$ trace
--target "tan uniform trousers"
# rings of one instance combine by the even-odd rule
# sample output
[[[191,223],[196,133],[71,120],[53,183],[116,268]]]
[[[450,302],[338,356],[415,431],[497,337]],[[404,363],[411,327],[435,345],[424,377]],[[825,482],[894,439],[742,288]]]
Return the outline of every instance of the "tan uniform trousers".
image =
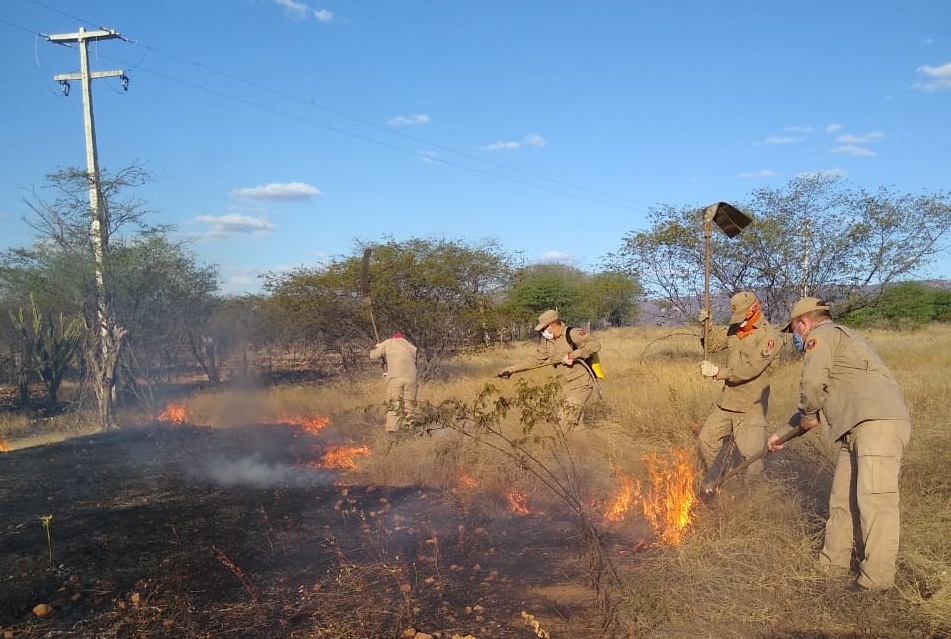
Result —
[[[418,388],[417,379],[408,377],[388,377],[386,387],[386,400],[387,408],[385,422],[385,428],[387,432],[394,433],[400,430],[407,418],[411,418],[415,411],[417,399]]]
[[[900,529],[899,506],[899,474],[903,450],[910,438],[911,422],[900,420],[868,420],[857,425],[840,438],[829,504],[829,518],[826,525],[824,544],[819,557],[820,565],[847,570],[851,568],[852,550],[856,547],[859,560],[857,583],[869,589],[887,588],[894,584]]]
[[[712,467],[725,438],[732,434],[738,450],[745,459],[764,450],[766,445],[766,418],[760,411],[748,412],[729,411],[717,406],[708,416],[699,434],[698,446],[707,470]],[[764,467],[762,458],[749,465],[746,471],[747,476],[756,476],[763,472]]]
[[[561,419],[563,427],[567,430],[580,425],[582,421],[584,407],[592,395],[594,389],[591,381],[582,381],[581,383],[575,382],[571,383],[568,387],[563,388],[564,399],[564,403],[562,407]]]

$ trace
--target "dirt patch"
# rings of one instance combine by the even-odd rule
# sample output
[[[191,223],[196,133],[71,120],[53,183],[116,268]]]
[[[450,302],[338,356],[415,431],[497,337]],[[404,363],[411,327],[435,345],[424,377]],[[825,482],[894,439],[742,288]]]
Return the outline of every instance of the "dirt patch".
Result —
[[[337,442],[332,433],[310,433],[286,424],[220,429],[150,424],[0,454],[0,629],[14,637],[396,637],[409,630],[481,637],[528,636],[523,611],[563,630],[593,625],[583,588],[566,586],[566,575],[578,575],[579,554],[571,521],[551,515],[515,515],[462,506],[451,494],[431,488],[346,485],[340,472],[314,465]],[[41,618],[31,611],[40,603],[51,607]]]

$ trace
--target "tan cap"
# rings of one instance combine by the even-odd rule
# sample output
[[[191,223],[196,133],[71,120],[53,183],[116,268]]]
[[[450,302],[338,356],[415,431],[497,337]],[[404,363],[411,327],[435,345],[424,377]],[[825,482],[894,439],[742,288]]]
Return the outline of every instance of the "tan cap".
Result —
[[[543,312],[538,319],[538,323],[535,327],[535,331],[542,331],[549,325],[559,320],[559,316],[556,310],[549,309]]]
[[[791,326],[793,321],[800,316],[812,311],[822,310],[829,311],[830,307],[826,302],[819,298],[811,297],[806,297],[796,302],[791,310],[789,323],[782,329],[782,332],[791,332]]]
[[[757,300],[756,295],[748,291],[744,291],[736,294],[731,298],[731,310],[730,325],[738,324],[744,320],[749,309]]]

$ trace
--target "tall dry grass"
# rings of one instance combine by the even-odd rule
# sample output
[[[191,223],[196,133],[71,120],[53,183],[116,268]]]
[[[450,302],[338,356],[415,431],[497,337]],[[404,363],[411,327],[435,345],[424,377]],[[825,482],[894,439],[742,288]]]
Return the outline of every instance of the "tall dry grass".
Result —
[[[831,477],[831,445],[816,432],[793,442],[781,453],[770,455],[768,480],[750,487],[734,480],[712,505],[699,505],[680,545],[626,554],[616,562],[628,589],[620,610],[627,626],[646,636],[677,636],[678,631],[695,636],[698,629],[725,637],[826,635],[868,630],[871,636],[901,636],[914,627],[929,637],[951,632],[951,432],[947,425],[951,382],[947,373],[947,353],[951,351],[951,326],[935,326],[916,332],[871,331],[866,334],[889,365],[904,390],[914,420],[913,435],[905,456],[902,478],[902,540],[897,591],[881,595],[847,596],[844,581],[821,574],[816,564]],[[584,482],[583,499],[601,506],[611,498],[621,474],[644,478],[643,456],[693,448],[699,427],[714,402],[720,385],[700,377],[697,367],[702,355],[697,328],[635,328],[601,331],[601,359],[609,377],[603,382],[604,400],[592,403],[586,415],[592,430],[572,434],[568,441]],[[515,483],[542,503],[544,490],[500,456],[487,455],[476,443],[449,436],[411,441],[407,453],[415,461],[407,467],[404,454],[371,460],[365,472],[383,479],[453,485],[460,473],[474,474],[478,483],[496,490]],[[531,353],[532,344],[517,344],[457,361],[448,379],[424,385],[420,398],[435,403],[452,398],[473,398],[487,382],[498,386],[502,394],[512,394],[516,382],[493,379],[496,370]],[[768,420],[782,425],[796,410],[801,359],[788,345],[774,377]],[[525,374],[526,378],[541,384],[550,373],[543,370]]]
[[[897,591],[879,595],[847,595],[844,581],[820,573],[816,563],[831,476],[830,447],[815,431],[768,457],[767,480],[749,485],[734,479],[712,504],[698,504],[678,546],[644,545],[644,526],[606,529],[616,554],[608,558],[622,583],[617,585],[614,612],[621,626],[640,637],[711,636],[730,637],[949,636],[951,623],[951,430],[948,426],[950,390],[947,353],[951,352],[951,326],[935,326],[916,332],[867,332],[904,390],[915,423],[902,472],[902,538]],[[517,409],[496,416],[499,436],[469,436],[463,428],[440,428],[432,421],[427,435],[390,441],[383,432],[383,384],[377,369],[353,381],[283,388],[247,388],[200,395],[186,401],[190,422],[218,426],[272,421],[281,415],[328,415],[335,437],[371,446],[375,453],[362,460],[353,480],[392,485],[421,484],[449,488],[469,508],[483,495],[499,495],[516,488],[536,511],[552,513],[563,499],[551,490],[550,478],[565,482],[592,521],[609,505],[623,476],[645,480],[645,455],[694,450],[697,432],[716,397],[720,383],[700,378],[698,364],[703,355],[695,326],[677,329],[627,328],[601,331],[604,399],[591,402],[586,413],[586,430],[558,434],[549,423],[526,428]],[[492,385],[489,400],[512,399],[526,386],[543,387],[551,372],[545,369],[502,380],[494,376],[502,367],[529,356],[534,345],[523,343],[463,357],[451,362],[440,379],[422,383],[418,399],[429,407],[461,402],[477,416],[476,399]],[[801,360],[788,345],[774,377],[768,420],[779,426],[795,412]],[[494,444],[516,441],[529,460]]]

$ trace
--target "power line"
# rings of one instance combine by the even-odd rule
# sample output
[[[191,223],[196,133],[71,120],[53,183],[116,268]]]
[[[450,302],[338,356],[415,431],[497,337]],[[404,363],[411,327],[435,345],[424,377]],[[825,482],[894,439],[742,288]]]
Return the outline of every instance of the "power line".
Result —
[[[390,143],[362,134],[353,132],[317,121],[310,118],[227,93],[204,85],[179,78],[141,66],[140,70],[177,83],[192,87],[231,101],[296,120],[345,136],[384,148],[419,157],[419,152]],[[437,157],[426,157],[426,160],[492,178],[551,193],[607,206],[629,210],[636,210],[632,207],[560,190],[492,172]]]
[[[417,136],[390,128],[354,115],[324,105],[311,98],[305,98],[206,64],[132,39],[122,38],[125,42],[205,71],[248,86],[351,121],[393,135],[505,171],[522,175],[560,188],[552,188],[525,180],[477,168],[435,156],[426,156],[428,161],[519,185],[605,206],[634,211],[640,211],[647,207],[628,199],[560,180],[508,165]],[[381,141],[366,135],[349,131],[236,96],[198,83],[182,80],[142,66],[140,70],[249,106],[294,119],[358,140],[419,157],[420,152]],[[39,0],[24,0],[42,8],[88,25],[96,26],[93,22],[51,6]],[[580,195],[572,191],[591,195]]]

